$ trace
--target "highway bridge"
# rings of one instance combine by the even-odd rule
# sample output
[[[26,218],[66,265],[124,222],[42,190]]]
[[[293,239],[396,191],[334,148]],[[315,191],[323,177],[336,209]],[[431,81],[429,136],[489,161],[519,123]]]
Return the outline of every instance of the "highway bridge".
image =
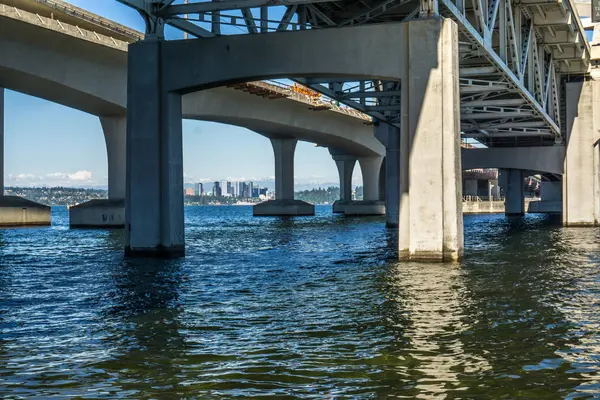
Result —
[[[463,254],[460,173],[462,166],[503,168],[507,183],[507,213],[521,213],[523,170],[540,172],[562,181],[563,218],[566,225],[591,225],[600,218],[598,203],[597,131],[594,127],[597,94],[592,51],[574,2],[550,0],[411,1],[403,0],[326,1],[320,0],[257,0],[208,2],[191,0],[186,4],[162,0],[118,0],[138,10],[146,23],[145,35],[56,0],[1,0],[0,50],[6,55],[0,62],[0,85],[100,115],[105,130],[110,165],[118,165],[112,173],[111,198],[126,198],[127,254],[175,255],[184,253],[182,186],[181,118],[198,118],[245,126],[272,139],[277,166],[279,205],[286,209],[293,172],[293,151],[296,139],[307,140],[329,147],[343,178],[358,158],[367,194],[363,207],[381,210],[380,171],[384,171],[385,200],[388,224],[399,227],[399,256],[412,259],[457,259]],[[292,80],[324,95],[327,100],[315,105],[315,99],[281,86],[281,78]],[[164,40],[165,23],[182,30],[197,40]],[[477,139],[486,149],[460,150],[461,139]],[[265,115],[262,107],[276,107],[276,117]],[[44,58],[44,65],[29,61]],[[128,181],[116,183],[121,175]],[[234,36],[228,26],[237,27]]]

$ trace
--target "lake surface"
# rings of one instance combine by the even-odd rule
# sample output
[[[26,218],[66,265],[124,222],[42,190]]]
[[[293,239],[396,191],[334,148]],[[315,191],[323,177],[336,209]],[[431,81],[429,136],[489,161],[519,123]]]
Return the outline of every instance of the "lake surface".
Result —
[[[187,258],[176,260],[123,260],[123,232],[100,230],[69,230],[67,209],[54,207],[52,228],[0,229],[0,398],[204,398],[253,398],[377,399],[392,398],[499,399],[600,398],[600,228],[562,228],[557,217],[539,216],[509,219],[501,215],[465,216],[466,259],[460,264],[416,264],[396,261],[394,233],[385,229],[383,218],[347,218],[332,215],[329,207],[317,207],[317,216],[291,219],[253,218],[250,207],[186,207]]]

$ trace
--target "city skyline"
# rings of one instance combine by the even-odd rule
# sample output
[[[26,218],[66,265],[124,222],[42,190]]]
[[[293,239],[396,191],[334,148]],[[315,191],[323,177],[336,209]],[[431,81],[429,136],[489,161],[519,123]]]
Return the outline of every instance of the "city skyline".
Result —
[[[96,188],[107,186],[107,170],[106,149],[103,133],[97,117],[44,100],[8,90],[5,90],[5,186],[62,186]],[[272,178],[274,171],[274,159],[271,145],[267,138],[243,128],[209,122],[183,120],[184,183],[205,182],[239,177],[245,180],[263,180]],[[297,184],[338,182],[337,169],[326,148],[316,147],[313,143],[299,142],[296,150],[295,163]],[[67,0],[73,4],[138,30],[143,30],[143,21],[135,11],[115,1]],[[354,172],[353,184],[362,184],[358,162]],[[167,36],[175,38],[173,30],[168,29]]]

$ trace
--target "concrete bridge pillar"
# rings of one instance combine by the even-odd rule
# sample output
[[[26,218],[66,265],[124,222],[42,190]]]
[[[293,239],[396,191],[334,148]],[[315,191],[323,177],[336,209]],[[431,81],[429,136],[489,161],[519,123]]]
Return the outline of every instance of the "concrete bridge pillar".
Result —
[[[458,32],[455,24],[449,20],[425,19],[408,25],[409,40],[407,44],[406,75],[402,81],[400,153],[399,178],[397,184],[399,188],[399,255],[401,259],[411,259],[433,261],[456,260],[463,256],[462,188],[461,179],[459,74],[458,65]],[[388,191],[391,186],[388,180]]]
[[[126,139],[127,121],[124,115],[119,117],[100,117],[100,121],[103,129],[107,150],[108,174],[108,195],[109,199],[125,199],[126,195]]]
[[[600,123],[594,114],[600,105],[600,82],[592,81],[585,82],[570,82],[565,85],[566,105],[566,153],[564,161],[563,190],[563,225],[568,226],[590,226],[598,224],[600,218],[599,201],[600,196],[599,171],[599,158],[598,133],[600,129]]]
[[[516,169],[503,169],[499,171],[499,184],[504,189],[505,199],[505,214],[508,216],[523,216],[525,213],[524,190],[524,182],[523,171]]]
[[[298,200],[294,200],[294,156],[297,140],[293,138],[271,138],[271,143],[274,151],[275,167],[275,189],[276,199],[267,201],[253,206],[253,214],[256,216],[287,216],[314,215],[314,205]]]
[[[162,54],[164,42],[145,40],[129,45],[128,57],[127,143],[126,190],[126,256],[149,256],[170,257],[183,256],[185,252],[184,243],[183,172],[181,95],[176,92],[167,92],[163,87],[164,78],[162,64],[165,58]]]
[[[69,219],[71,228],[123,228],[125,224],[126,171],[126,133],[127,121],[125,116],[100,117],[100,122],[103,129],[106,144],[108,171],[108,199],[97,199],[73,206],[69,208]]]
[[[4,177],[4,97],[5,89],[0,86],[0,196],[4,196],[4,184],[5,186]]]
[[[375,128],[375,136],[386,148],[384,176],[385,184],[384,196],[386,209],[386,226],[391,227],[397,227],[399,223],[400,188],[399,184],[400,180],[400,130],[398,127],[383,123],[379,123]]]
[[[372,157],[359,157],[358,160],[361,169],[363,184],[363,201],[354,201],[347,205],[345,209],[345,215],[385,215],[385,205],[384,201],[380,200],[380,193],[379,188],[381,167],[383,160],[383,156],[376,156]]]
[[[357,158],[356,156],[343,154],[330,148],[330,152],[338,170],[340,185],[340,199],[335,201],[333,205],[333,213],[344,213],[346,207],[352,200],[352,177]]]

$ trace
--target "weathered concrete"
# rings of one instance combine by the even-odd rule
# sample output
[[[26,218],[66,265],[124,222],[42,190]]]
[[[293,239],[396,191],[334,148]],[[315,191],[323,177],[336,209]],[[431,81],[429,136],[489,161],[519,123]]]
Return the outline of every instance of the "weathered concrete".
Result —
[[[505,213],[505,206],[504,201],[464,201],[462,204],[464,214],[478,214],[501,213]]]
[[[600,114],[595,112],[600,106],[600,82],[589,81],[585,82],[571,82],[565,84],[566,100],[567,131],[566,138],[566,155],[564,161],[563,192],[563,225],[568,226],[591,226],[597,224],[599,220],[599,194],[600,189],[599,178],[599,150],[597,142],[600,125]]]
[[[75,228],[123,228],[125,224],[125,199],[96,199],[69,208],[70,227]]]
[[[386,147],[385,164],[385,192],[386,227],[397,227],[399,223],[400,185],[400,128],[387,124],[381,123],[375,125],[374,133],[376,138]]]
[[[460,259],[463,254],[462,196],[461,179],[458,50],[458,33],[455,23],[447,19],[428,19],[408,22],[406,41],[398,41],[406,46],[406,52],[399,51],[406,66],[402,82],[402,115],[400,145],[400,189],[399,252],[401,258],[438,261]]]
[[[166,43],[155,41],[142,41],[129,46],[128,102],[127,106],[126,227],[127,236],[126,247],[126,254],[130,256],[181,256],[185,254],[184,241],[182,124],[181,95],[164,90],[162,83],[166,72],[160,60],[165,60],[161,50]]]
[[[298,200],[294,200],[294,157],[297,140],[292,138],[272,138],[271,141],[274,153],[275,169],[275,192],[276,200],[267,201],[253,206],[253,215],[258,216],[289,216],[314,215],[314,206],[308,203]]]
[[[0,226],[5,227],[32,226],[46,226],[51,224],[51,208],[47,206],[36,203],[32,201],[15,196],[0,196]]]
[[[501,169],[499,172],[499,180],[501,188],[503,188],[505,196],[505,214],[508,216],[521,216],[525,214],[524,180],[523,171],[516,169]]]
[[[335,201],[332,207],[334,213],[343,213],[346,207],[352,200],[352,177],[354,168],[357,160],[357,156],[348,155],[336,149],[329,148],[329,150],[338,170],[340,186],[340,199]]]
[[[311,216],[315,214],[314,205],[303,201],[290,199],[275,200],[270,200],[253,206],[253,216]]]
[[[379,190],[381,166],[384,158],[380,156],[378,157],[361,157],[358,159],[361,169],[363,184],[363,201],[353,201],[345,207],[345,215],[354,216],[359,215],[363,216],[370,215],[386,215],[385,201],[380,199],[380,190]]]
[[[536,173],[549,173],[562,175],[564,166],[563,162],[565,155],[565,146],[559,145],[553,146],[523,147],[492,148],[478,149],[462,149],[462,168],[466,170],[478,168],[517,169],[534,171]]]

